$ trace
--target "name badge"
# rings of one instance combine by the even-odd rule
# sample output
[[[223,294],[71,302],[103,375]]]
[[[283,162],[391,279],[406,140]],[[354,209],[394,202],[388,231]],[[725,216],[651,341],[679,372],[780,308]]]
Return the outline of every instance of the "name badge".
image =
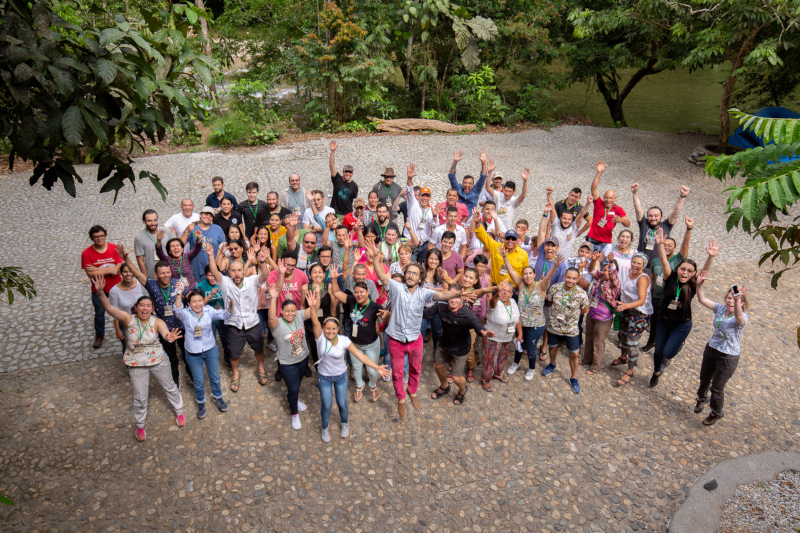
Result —
[[[674,310],[678,308],[679,304],[680,303],[676,300],[674,300],[670,302],[667,307],[670,310]]]
[[[316,313],[317,317],[322,317],[323,315],[323,310],[320,308],[318,308]]]
[[[515,329],[515,325],[508,325],[507,328],[507,333],[514,333],[516,328]]]
[[[649,251],[652,251],[654,248],[654,243],[652,242],[647,242],[645,246],[645,249]]]
[[[425,220],[421,220],[418,226],[418,229],[422,230],[425,229],[425,224],[426,226]]]
[[[294,212],[299,214],[301,212],[301,208],[299,206],[295,206],[294,211]]]
[[[167,317],[172,317],[174,313],[172,307],[165,307],[164,312],[164,316]]]
[[[597,308],[599,301],[596,299],[594,299],[591,303],[590,307],[593,308]]]
[[[203,333],[203,329],[201,325],[200,327],[199,325],[194,328],[194,338],[197,338],[202,337]]]
[[[663,275],[663,274],[655,278],[656,285],[659,287],[663,287],[664,282]]]
[[[508,272],[505,266],[504,266],[500,269],[499,273],[501,276],[505,276],[508,275]]]
[[[600,228],[604,227],[606,225],[607,221],[606,219],[602,219],[598,222],[597,226]]]
[[[561,314],[557,315],[556,314],[556,319],[561,322],[565,321],[565,315]]]
[[[350,334],[354,337],[358,335],[358,330],[359,326],[356,324],[354,324],[352,328],[352,334]]]

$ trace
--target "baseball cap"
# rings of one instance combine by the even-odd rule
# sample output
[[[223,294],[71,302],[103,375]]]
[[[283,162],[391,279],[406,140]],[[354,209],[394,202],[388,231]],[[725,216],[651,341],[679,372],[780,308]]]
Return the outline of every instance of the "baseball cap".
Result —
[[[431,193],[430,189],[426,187],[422,187],[420,191],[420,195],[431,195]]]
[[[514,230],[507,230],[505,234],[505,238],[507,239],[511,237],[513,237],[515,240],[518,239],[518,236],[516,231]]]
[[[557,237],[551,236],[545,240],[545,243],[551,243],[555,245],[556,246],[560,246],[560,243]]]
[[[492,179],[501,178],[503,178],[503,173],[499,171],[494,173]]]
[[[355,208],[360,207],[364,207],[365,205],[365,203],[364,199],[360,198],[356,198],[353,202],[353,207]]]
[[[215,214],[214,210],[213,208],[209,206],[204,206],[200,211],[201,214],[206,213],[213,215]]]
[[[353,172],[353,166],[348,164],[343,166],[343,172]]]

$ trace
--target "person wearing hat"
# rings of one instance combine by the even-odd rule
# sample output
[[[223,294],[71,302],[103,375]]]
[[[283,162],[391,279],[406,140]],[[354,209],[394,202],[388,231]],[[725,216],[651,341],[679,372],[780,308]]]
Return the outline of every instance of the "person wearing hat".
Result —
[[[342,223],[352,235],[356,235],[355,224],[360,221],[363,223],[363,215],[365,207],[365,201],[361,198],[356,198],[353,202],[353,209],[343,217]]]
[[[421,187],[418,201],[413,193],[414,185],[413,178],[416,176],[414,164],[409,164],[407,171],[407,200],[409,204],[408,210],[407,221],[410,227],[414,229],[420,243],[416,248],[412,248],[412,261],[415,261],[427,251],[429,242],[433,231],[435,227],[433,212],[430,205],[431,193],[429,187]],[[410,239],[411,235],[409,230],[405,227],[404,236]]]
[[[490,237],[480,220],[480,212],[477,207],[473,212],[472,221],[475,234],[483,245],[489,251],[491,258],[491,269],[490,274],[493,284],[497,285],[504,280],[508,279],[513,283],[506,269],[503,258],[500,253],[499,249],[503,247],[509,262],[517,273],[521,276],[525,266],[529,265],[528,253],[517,245],[518,236],[515,230],[509,230],[505,232],[504,241],[503,243],[497,241]]]
[[[514,217],[516,209],[521,205],[525,198],[527,193],[527,185],[530,174],[530,170],[527,167],[520,174],[523,180],[523,186],[519,196],[514,196],[516,186],[515,182],[510,180],[506,181],[501,190],[493,189],[493,184],[487,182],[486,187],[487,193],[493,194],[493,199],[496,205],[498,219],[508,228],[512,227],[514,223]],[[490,169],[494,168],[494,162],[490,159],[489,164]]]
[[[200,234],[199,238],[204,244],[212,244],[214,251],[214,257],[218,253],[220,245],[226,242],[226,237],[221,227],[213,223],[215,214],[213,208],[209,206],[204,206],[199,213],[199,220],[194,229],[199,230]],[[197,283],[205,279],[205,269],[208,264],[208,255],[203,253],[198,253],[191,261],[191,269]],[[187,242],[190,250],[194,248],[198,239],[196,231],[189,233]]]
[[[330,141],[330,156],[329,161],[333,191],[330,206],[338,216],[343,216],[353,211],[353,202],[358,196],[358,185],[352,181],[353,175],[353,165],[344,165],[341,175],[337,170],[335,163],[335,152],[338,146],[335,140]]]
[[[550,279],[550,285],[548,289],[557,283],[563,282],[565,273],[569,265],[565,261],[559,265],[555,265],[555,259],[559,252],[560,242],[557,237],[552,236],[545,238],[549,224],[549,218],[552,208],[552,204],[548,203],[545,206],[543,215],[539,226],[539,230],[536,243],[540,243],[534,265],[534,271],[537,282],[545,277],[551,268],[556,268],[556,271]],[[550,318],[550,303],[546,301],[544,307],[544,311],[546,326],[545,332],[543,336],[542,351],[540,355],[540,360],[544,361],[547,357],[547,340]]]
[[[387,167],[384,171],[382,175],[383,180],[375,184],[372,191],[378,195],[379,204],[383,204],[390,208],[401,194],[405,194],[402,188],[394,183],[395,173],[392,167]],[[393,222],[398,213],[390,209],[389,217]]]
[[[492,176],[491,182],[487,182],[487,186],[482,190],[479,199],[478,203],[481,207],[489,200],[493,201],[494,193],[497,191],[502,192],[503,188],[503,172],[493,172],[494,168],[494,160],[489,160],[489,169],[488,171]],[[489,190],[489,183],[492,190]]]
[[[448,177],[452,188],[456,190],[460,201],[466,206],[469,213],[471,213],[477,205],[480,197],[484,189],[484,184],[487,178],[487,163],[488,153],[482,150],[478,159],[481,161],[481,169],[477,185],[474,181],[473,176],[469,175],[464,176],[461,184],[457,183],[456,172],[457,163],[462,159],[463,151],[456,150],[451,168]]]

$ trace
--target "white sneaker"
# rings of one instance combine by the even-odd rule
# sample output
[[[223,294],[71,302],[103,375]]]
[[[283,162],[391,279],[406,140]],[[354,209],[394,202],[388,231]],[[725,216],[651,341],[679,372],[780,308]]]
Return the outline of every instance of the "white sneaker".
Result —
[[[268,347],[271,351],[276,352],[277,352],[277,346],[275,342],[272,342],[268,344]]]
[[[302,426],[301,427],[301,422],[299,416],[300,415],[293,415],[292,418],[292,425],[293,429],[298,430],[300,430]]]
[[[306,411],[307,407],[304,403],[298,400],[297,403],[298,410],[302,412]]]
[[[535,373],[534,369],[530,369],[526,372],[525,379],[527,381],[531,381],[534,377]]]
[[[330,442],[330,436],[329,431],[327,428],[323,429],[322,428],[321,437],[322,441],[326,443]]]
[[[350,432],[348,424],[344,423],[346,424],[342,424],[340,435],[342,438],[346,438],[349,436]]]
[[[519,364],[517,363],[512,363],[512,364],[507,371],[508,376],[509,375],[513,375],[516,372],[519,367]]]

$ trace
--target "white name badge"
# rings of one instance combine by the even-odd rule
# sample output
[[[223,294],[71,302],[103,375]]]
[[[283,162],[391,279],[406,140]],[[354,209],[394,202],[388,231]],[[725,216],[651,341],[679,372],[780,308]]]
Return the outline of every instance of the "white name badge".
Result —
[[[599,302],[596,299],[592,301],[590,306],[592,307],[590,308],[597,308]]]
[[[200,327],[199,325],[194,328],[194,338],[197,338],[202,337],[203,333],[203,329],[201,325]]]
[[[506,267],[501,267],[499,273],[501,276],[505,276],[508,275],[508,271],[507,271]]]
[[[301,212],[301,208],[299,206],[295,206],[294,211],[294,212],[299,214]]]
[[[679,302],[676,300],[674,300],[669,303],[667,308],[670,310],[674,310],[678,308]]]
[[[656,277],[656,285],[659,287],[663,287],[664,282],[663,275]]]
[[[354,337],[358,335],[358,330],[359,326],[356,324],[354,324],[352,328],[352,334],[350,334]]]
[[[652,251],[654,248],[654,243],[652,242],[647,242],[645,246],[645,249],[649,251]]]
[[[598,222],[597,226],[601,228],[605,226],[607,222],[607,220],[606,219],[602,219]]]
[[[174,313],[173,314],[173,309],[170,307],[166,307],[164,310],[164,316],[167,317],[172,317]]]
[[[418,229],[422,230],[425,229],[426,224],[425,220],[421,220],[418,226]]]
[[[507,333],[514,333],[516,328],[515,329],[515,325],[508,325],[507,328]]]
[[[556,319],[561,322],[565,321],[565,315],[561,314],[556,316]]]

